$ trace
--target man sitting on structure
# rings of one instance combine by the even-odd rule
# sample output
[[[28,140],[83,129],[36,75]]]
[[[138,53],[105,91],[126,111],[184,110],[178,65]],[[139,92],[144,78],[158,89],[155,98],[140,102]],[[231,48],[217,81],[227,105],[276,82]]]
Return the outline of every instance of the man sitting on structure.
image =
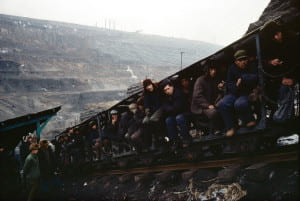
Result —
[[[285,99],[286,94],[290,87],[294,85],[299,81],[300,74],[299,67],[300,63],[299,60],[300,44],[300,40],[299,36],[297,37],[295,33],[288,34],[287,31],[284,31],[283,27],[279,25],[274,22],[268,22],[264,27],[262,32],[264,37],[262,48],[263,49],[262,54],[264,65],[265,74],[267,75],[266,83],[267,95],[274,101],[281,100]]]
[[[137,104],[136,103],[132,103],[127,107],[129,107],[129,111],[125,114],[121,120],[122,123],[126,124],[127,130],[125,131],[126,133],[124,137],[128,143],[132,145],[137,151],[141,151],[144,143],[142,137],[143,139],[144,132],[142,131],[144,131],[142,123],[145,116],[145,115],[144,111],[140,110],[139,109]],[[126,118],[126,122],[122,122],[123,118],[125,120]]]
[[[122,140],[124,136],[120,136],[120,119],[118,111],[113,109],[113,110],[110,111],[110,121],[107,126],[103,129],[103,133],[101,137],[103,143],[103,147],[105,152],[109,151],[109,150],[111,146],[111,141],[119,142]]]
[[[256,123],[253,116],[249,103],[248,96],[256,86],[258,77],[257,74],[257,69],[256,65],[253,65],[248,62],[248,56],[246,50],[239,50],[234,54],[235,62],[228,68],[227,79],[227,93],[218,105],[218,110],[220,113],[224,122],[227,131],[225,136],[230,136],[234,135],[237,126],[236,121],[235,114],[237,114],[242,122],[246,127],[253,127]]]
[[[159,133],[161,125],[162,116],[161,103],[161,93],[159,90],[158,86],[149,79],[145,79],[143,82],[144,91],[143,94],[143,100],[145,111],[145,118],[143,119],[144,135],[144,140],[145,146],[150,147],[151,145],[155,147],[159,140],[158,140],[160,133]],[[153,143],[152,139],[153,137],[154,141]]]
[[[224,83],[219,81],[216,76],[217,74],[217,70],[216,65],[214,61],[209,60],[206,64],[205,69],[205,74],[198,78],[195,83],[191,107],[191,112],[196,115],[203,115],[208,118],[209,122],[210,132],[216,134],[220,133],[221,125],[221,121],[220,116],[216,108],[217,103],[221,98],[223,94],[222,88],[224,85]]]
[[[95,154],[95,160],[99,160],[101,156],[100,139],[99,131],[98,130],[97,123],[94,121],[90,121],[89,124],[90,128],[88,133],[89,151],[88,150],[90,159],[92,159],[93,153]]]
[[[187,100],[180,89],[174,87],[170,80],[165,80],[160,83],[160,86],[163,91],[165,95],[165,96],[162,103],[162,109],[163,113],[166,117],[165,121],[167,126],[168,136],[172,144],[173,149],[177,147],[178,139],[178,132],[177,128],[179,128],[179,131],[180,135],[183,139],[183,146],[187,146],[188,145],[190,141],[191,136],[190,138],[187,122],[188,124],[187,119],[185,115],[189,110],[188,104]]]

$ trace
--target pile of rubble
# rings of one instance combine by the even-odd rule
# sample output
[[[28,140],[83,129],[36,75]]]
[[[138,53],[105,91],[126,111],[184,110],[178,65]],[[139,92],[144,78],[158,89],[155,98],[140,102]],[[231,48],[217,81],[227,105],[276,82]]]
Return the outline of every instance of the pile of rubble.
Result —
[[[132,201],[209,201],[236,201],[240,200],[244,201],[251,200],[274,200],[278,201],[289,200],[289,201],[298,200],[299,195],[298,191],[299,169],[297,162],[292,163],[288,163],[268,164],[262,163],[244,167],[228,167],[209,169],[203,169],[184,171],[167,171],[156,173],[131,174],[119,175],[112,175],[86,179],[77,182],[75,187],[70,192],[68,196],[74,200],[87,200],[91,201],[95,200]]]

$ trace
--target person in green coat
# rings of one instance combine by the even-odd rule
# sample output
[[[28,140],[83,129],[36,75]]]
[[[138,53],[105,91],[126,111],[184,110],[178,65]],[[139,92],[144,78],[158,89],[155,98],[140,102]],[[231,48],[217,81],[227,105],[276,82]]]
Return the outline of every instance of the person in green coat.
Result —
[[[37,154],[39,149],[39,145],[34,143],[30,145],[29,149],[31,152],[26,158],[25,163],[23,168],[24,174],[26,178],[29,185],[29,192],[28,201],[30,201],[34,200],[35,197],[38,190],[39,185],[40,173],[39,160]]]

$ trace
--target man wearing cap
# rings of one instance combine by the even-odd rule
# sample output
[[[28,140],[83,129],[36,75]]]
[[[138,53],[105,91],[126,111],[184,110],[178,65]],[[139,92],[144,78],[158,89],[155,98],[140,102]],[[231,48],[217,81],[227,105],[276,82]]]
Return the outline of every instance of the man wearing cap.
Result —
[[[30,186],[30,190],[28,198],[28,201],[31,201],[35,199],[35,196],[38,190],[39,184],[40,175],[40,171],[39,160],[37,154],[39,149],[39,145],[34,143],[32,144],[31,144],[29,148],[31,152],[26,158],[25,163],[23,169],[24,170],[24,174]]]
[[[162,109],[163,113],[166,117],[165,121],[166,123],[168,134],[169,140],[170,138],[171,143],[173,143],[172,148],[176,148],[178,139],[178,132],[184,141],[183,145],[186,146],[188,145],[190,140],[190,136],[188,130],[187,119],[185,115],[185,114],[189,112],[189,105],[187,100],[184,95],[180,89],[174,87],[173,83],[169,80],[168,79],[161,82],[160,86],[163,91],[165,95],[164,99],[163,100]]]
[[[227,75],[227,93],[218,105],[218,109],[221,115],[225,125],[226,129],[226,136],[231,137],[235,132],[237,119],[236,121],[235,117],[237,113],[239,118],[246,127],[251,127],[255,125],[255,123],[249,103],[248,96],[257,85],[257,66],[249,63],[247,52],[244,50],[239,50],[234,54],[235,62],[229,67]]]
[[[110,111],[110,114],[111,120],[105,128],[104,127],[102,138],[104,145],[106,145],[107,144],[109,140],[118,141],[122,140],[121,139],[121,136],[119,134],[119,128],[120,120],[119,116],[118,111],[113,109],[113,110]]]

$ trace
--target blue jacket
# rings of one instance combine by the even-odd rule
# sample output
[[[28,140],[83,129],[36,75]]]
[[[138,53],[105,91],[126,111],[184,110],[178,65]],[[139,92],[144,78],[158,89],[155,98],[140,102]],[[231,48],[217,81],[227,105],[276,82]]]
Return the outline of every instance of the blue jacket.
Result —
[[[227,75],[227,93],[237,95],[235,96],[248,95],[252,92],[252,89],[256,87],[258,79],[257,71],[257,67],[256,65],[252,63],[248,63],[247,67],[243,69],[239,68],[235,63],[229,67]],[[243,79],[242,80],[241,85],[237,88],[236,83],[239,78]]]
[[[190,111],[189,110],[189,106],[188,101],[183,93],[180,89],[176,88],[174,88],[174,90],[173,95],[169,96],[165,96],[164,99],[162,106],[162,109],[165,115],[168,116],[175,116],[182,113]]]

